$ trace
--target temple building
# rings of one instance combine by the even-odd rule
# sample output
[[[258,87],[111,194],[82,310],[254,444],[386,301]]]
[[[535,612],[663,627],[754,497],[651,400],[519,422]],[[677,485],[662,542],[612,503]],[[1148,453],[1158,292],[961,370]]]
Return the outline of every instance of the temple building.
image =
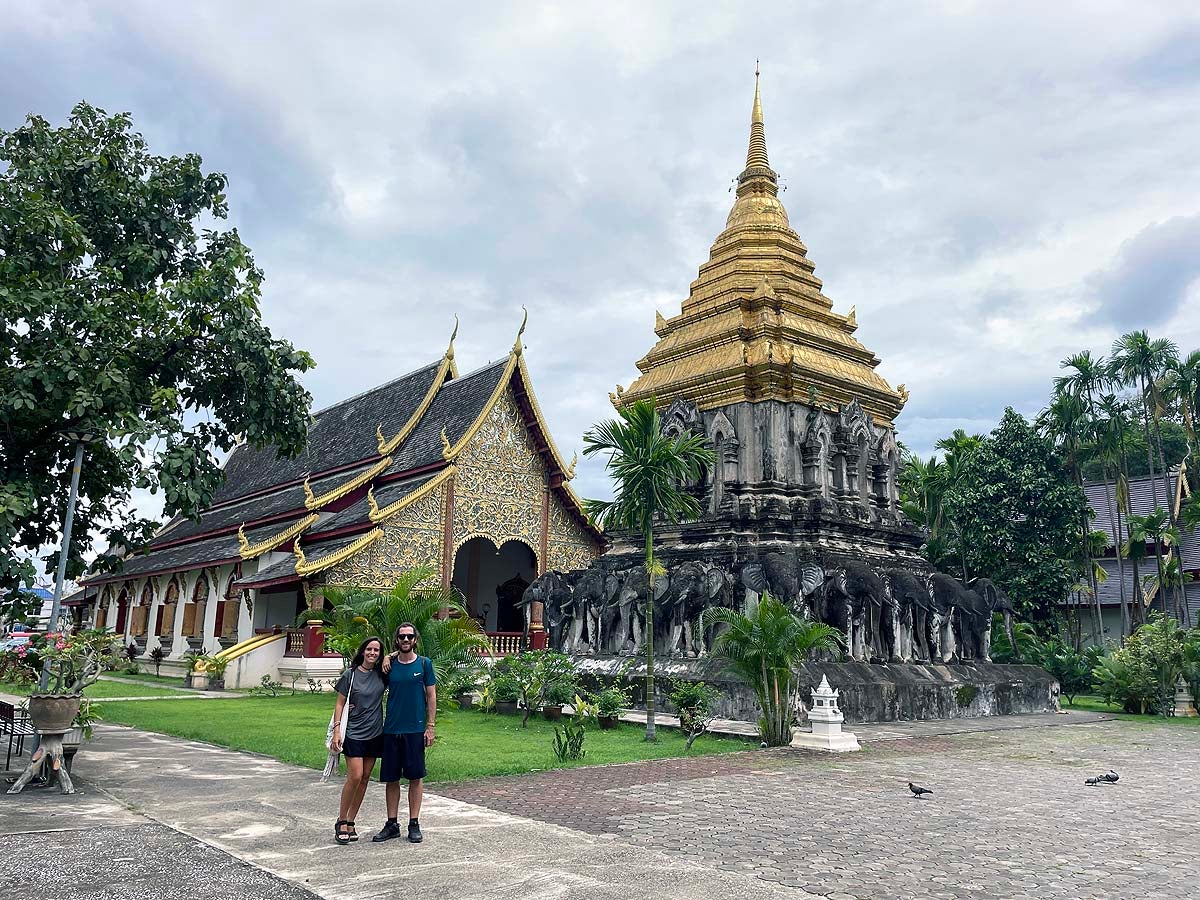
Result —
[[[315,589],[329,584],[391,589],[402,574],[422,565],[431,569],[430,583],[461,591],[470,614],[498,639],[524,630],[523,610],[517,605],[527,584],[545,570],[585,568],[602,550],[602,538],[587,519],[569,483],[575,472],[556,449],[533,392],[523,354],[523,323],[515,345],[503,359],[460,377],[454,360],[453,336],[443,358],[314,415],[305,452],[292,460],[279,457],[274,448],[236,447],[224,467],[226,482],[197,522],[180,517],[164,526],[144,552],[128,556],[120,572],[87,578],[93,624],[111,628],[146,654],[161,645],[171,663],[191,651],[211,653],[280,636],[274,656],[257,653],[253,674],[324,674],[341,666],[340,658],[321,662],[322,650],[303,629],[288,630],[310,604],[323,602]]]
[[[610,397],[618,408],[652,397],[669,431],[705,435],[716,452],[716,463],[693,488],[705,508],[704,521],[666,533],[668,546],[704,546],[709,553],[724,548],[742,559],[746,547],[777,543],[812,553],[828,550],[886,563],[919,565],[919,537],[900,515],[897,485],[899,458],[894,422],[908,398],[903,384],[894,388],[875,371],[881,361],[855,338],[856,311],[835,312],[780,199],[778,177],[769,162],[757,71],[748,149],[724,230],[718,235],[677,316],[656,318],[657,342],[637,364],[641,374],[627,389],[619,385]]]

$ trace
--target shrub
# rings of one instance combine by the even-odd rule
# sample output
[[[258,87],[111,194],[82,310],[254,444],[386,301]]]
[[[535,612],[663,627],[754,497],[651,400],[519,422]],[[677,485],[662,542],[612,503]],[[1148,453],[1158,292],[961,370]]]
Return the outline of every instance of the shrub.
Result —
[[[1166,714],[1172,709],[1176,682],[1187,668],[1185,645],[1186,633],[1172,620],[1164,618],[1161,614],[1153,614],[1149,622],[1128,638],[1124,646],[1104,656],[1095,667],[1092,674],[1099,692],[1106,702],[1117,702],[1126,712]]]
[[[555,681],[547,685],[543,692],[542,703],[548,706],[563,706],[571,703],[576,693],[576,687],[573,683],[566,681]]]
[[[160,670],[161,664],[166,657],[166,653],[162,649],[161,644],[152,650],[149,655],[154,665],[156,677],[160,675]]]
[[[489,681],[491,699],[494,703],[498,702],[511,703],[517,702],[521,696],[521,689],[519,683],[512,675],[501,673]]]
[[[554,651],[538,650],[522,653],[509,659],[507,671],[517,684],[521,701],[525,709],[522,726],[526,726],[529,717],[534,710],[543,704],[546,691],[551,685],[560,684],[566,686],[571,697],[575,693],[578,674],[574,664],[567,655]]]
[[[1061,694],[1067,698],[1068,703],[1073,703],[1076,695],[1090,690],[1093,682],[1092,672],[1102,652],[1099,648],[1089,648],[1089,653],[1081,654],[1073,648],[1055,639],[1050,639],[1043,645],[1038,661],[1059,683]]]
[[[718,695],[717,690],[704,682],[673,680],[670,687],[669,700],[678,709],[681,731],[687,737],[685,750],[689,750],[697,738],[707,731],[715,717],[712,708]]]
[[[595,705],[599,716],[610,717],[619,715],[622,709],[627,708],[632,705],[632,700],[627,689],[616,685],[612,685],[603,688],[592,695],[591,699]]]

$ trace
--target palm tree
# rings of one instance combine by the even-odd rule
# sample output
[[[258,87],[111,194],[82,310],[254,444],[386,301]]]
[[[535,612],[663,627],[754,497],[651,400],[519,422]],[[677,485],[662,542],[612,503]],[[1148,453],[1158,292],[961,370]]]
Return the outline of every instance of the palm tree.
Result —
[[[1130,534],[1128,550],[1137,545],[1153,544],[1156,552],[1157,576],[1148,576],[1144,584],[1154,586],[1148,599],[1152,601],[1159,588],[1183,584],[1182,579],[1171,576],[1172,567],[1178,572],[1177,560],[1164,561],[1160,548],[1165,544],[1169,546],[1179,544],[1179,533],[1176,527],[1172,525],[1166,511],[1160,507],[1148,515],[1130,517]],[[1164,592],[1162,607],[1166,614],[1166,597]]]
[[[1132,424],[1126,413],[1126,407],[1112,394],[1104,394],[1097,405],[1102,415],[1094,420],[1091,449],[1101,462],[1105,484],[1105,496],[1109,521],[1113,531],[1113,541],[1118,569],[1120,598],[1122,614],[1122,641],[1133,632],[1133,619],[1130,601],[1126,594],[1124,541],[1127,534],[1126,528],[1128,500],[1128,468],[1127,449],[1131,441]],[[1115,485],[1110,483],[1110,475],[1116,472]],[[1140,603],[1140,590],[1135,590],[1135,595]],[[1134,580],[1136,584],[1137,575],[1135,562]]]
[[[703,624],[728,626],[717,635],[712,651],[713,655],[724,659],[728,667],[752,686],[763,714],[761,738],[771,746],[787,745],[791,740],[791,716],[800,686],[794,668],[816,652],[840,650],[844,645],[843,635],[836,628],[801,618],[768,593],[764,594],[750,616],[724,606],[707,608],[703,615]]]
[[[354,646],[371,634],[381,637],[389,650],[394,633],[400,624],[407,622],[414,625],[419,635],[418,650],[432,661],[438,681],[447,682],[476,664],[479,655],[490,647],[486,636],[469,616],[458,593],[437,587],[417,587],[434,573],[430,567],[419,567],[404,574],[391,591],[382,592],[356,587],[342,588],[322,587],[322,594],[332,609],[304,611],[299,618],[303,621],[317,620],[327,623],[330,642],[345,654],[340,645]]]
[[[1188,441],[1189,454],[1200,457],[1200,447],[1198,447],[1196,425],[1197,415],[1200,410],[1200,350],[1194,350],[1184,359],[1177,359],[1172,362],[1163,387],[1164,399],[1178,403]]]
[[[1163,479],[1164,501],[1170,523],[1174,525],[1174,511],[1169,469],[1163,457],[1159,414],[1164,405],[1161,378],[1178,360],[1177,345],[1166,339],[1150,340],[1146,331],[1135,331],[1121,337],[1114,344],[1110,370],[1125,383],[1137,386],[1142,400],[1142,418],[1150,472],[1152,503],[1158,508],[1156,473],[1154,459],[1156,448]],[[1177,613],[1186,605],[1180,588],[1175,589]],[[1161,545],[1155,544],[1160,574],[1162,570]]]
[[[1038,415],[1036,424],[1062,455],[1082,498],[1080,511],[1080,560],[1092,602],[1090,611],[1093,623],[1093,634],[1099,636],[1102,632],[1102,617],[1091,547],[1088,540],[1091,510],[1083,490],[1082,459],[1085,449],[1085,436],[1091,428],[1086,400],[1072,390],[1070,379],[1056,379],[1056,389],[1049,406]],[[1064,361],[1064,366],[1077,360]]]
[[[649,582],[645,611],[647,741],[655,741],[655,695],[653,641],[653,612],[656,577],[662,570],[655,560],[653,550],[653,529],[656,521],[675,523],[698,518],[701,512],[699,500],[684,490],[684,486],[696,481],[715,457],[702,436],[689,435],[671,436],[663,434],[660,417],[651,398],[618,410],[619,419],[599,423],[583,437],[585,457],[607,452],[606,470],[615,480],[614,500],[585,500],[585,509],[600,526],[607,529],[636,531],[644,541],[645,566]]]

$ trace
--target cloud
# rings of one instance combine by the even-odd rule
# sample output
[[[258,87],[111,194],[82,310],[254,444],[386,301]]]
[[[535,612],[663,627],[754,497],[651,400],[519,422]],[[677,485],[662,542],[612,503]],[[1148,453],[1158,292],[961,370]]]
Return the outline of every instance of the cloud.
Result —
[[[525,305],[530,311],[528,364],[555,438],[569,457],[586,428],[612,413],[607,392],[636,376],[635,362],[653,345],[654,311],[675,315],[728,212],[730,181],[744,161],[755,57],[760,58],[770,159],[788,187],[782,197],[837,311],[857,307],[860,339],[882,359],[881,373],[912,391],[901,438],[921,453],[956,426],[984,432],[1009,403],[1031,416],[1044,402],[1061,358],[1084,347],[1102,351],[1128,326],[1189,330],[1186,247],[1200,202],[1200,122],[1195,103],[1197,14],[1185,8],[1147,7],[1132,17],[1088,4],[779,5],[594,3],[430,8],[349,4],[56,5],[40,8],[0,0],[6,78],[0,84],[0,128],[13,127],[31,109],[58,121],[81,96],[111,110],[128,110],[158,153],[196,152],[230,179],[231,217],[267,275],[262,310],[273,331],[315,354],[319,365],[305,379],[321,408],[441,355],[456,311],[463,320],[456,351],[464,371],[506,353]],[[599,460],[580,463],[578,487],[587,496],[608,492]],[[1153,285],[1153,307],[1134,290]]]
[[[1096,300],[1095,315],[1123,330],[1153,328],[1169,320],[1184,302],[1190,287],[1200,279],[1200,215],[1176,217],[1150,225],[1122,244],[1111,266],[1097,273],[1088,280]]]

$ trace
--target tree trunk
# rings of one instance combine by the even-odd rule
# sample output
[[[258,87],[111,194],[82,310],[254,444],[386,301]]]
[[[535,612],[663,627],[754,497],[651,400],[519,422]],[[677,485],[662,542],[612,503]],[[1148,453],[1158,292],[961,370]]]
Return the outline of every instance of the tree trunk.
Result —
[[[1169,465],[1166,460],[1161,437],[1161,425],[1156,413],[1153,419],[1156,447],[1162,474],[1166,506],[1169,524],[1173,527],[1178,527],[1175,511],[1175,500],[1177,488],[1172,489]],[[1183,626],[1188,627],[1184,620],[1187,615],[1186,601],[1183,583],[1172,580],[1170,587],[1175,606],[1175,618]],[[1177,545],[1170,545],[1169,556],[1176,559],[1179,573],[1184,572],[1181,550]],[[1166,611],[1166,599],[1164,594],[1164,614]],[[1160,582],[1160,592],[1165,588]]]
[[[1121,640],[1122,644],[1128,634],[1129,622],[1129,613],[1125,585],[1123,555],[1121,549],[1121,542],[1120,518],[1119,513],[1114,516],[1114,503],[1113,490],[1110,490],[1109,469],[1106,462],[1102,468],[1104,480],[1106,505],[1113,537],[1118,569],[1120,602],[1121,606]]]
[[[646,707],[646,723],[645,742],[656,742],[656,724],[655,717],[656,707],[654,665],[654,625],[653,621],[655,592],[655,584],[652,525],[647,523],[645,537],[645,555],[649,589],[646,604],[646,632],[645,639],[647,667],[645,681]]]

